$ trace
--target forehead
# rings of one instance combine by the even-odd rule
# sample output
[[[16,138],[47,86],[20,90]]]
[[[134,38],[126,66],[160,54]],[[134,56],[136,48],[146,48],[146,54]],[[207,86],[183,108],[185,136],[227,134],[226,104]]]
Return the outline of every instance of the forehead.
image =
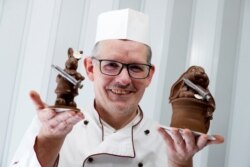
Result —
[[[141,43],[129,40],[104,40],[106,41],[101,41],[98,47],[97,54],[97,56],[99,56],[104,59],[109,59],[126,61],[127,62],[132,61],[145,63],[147,60],[148,49],[147,46]]]

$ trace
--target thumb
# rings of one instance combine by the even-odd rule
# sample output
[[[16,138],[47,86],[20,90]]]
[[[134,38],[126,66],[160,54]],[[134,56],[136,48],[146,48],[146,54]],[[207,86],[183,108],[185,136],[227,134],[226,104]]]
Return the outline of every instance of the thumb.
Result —
[[[41,99],[40,96],[36,91],[32,90],[29,94],[31,99],[36,107],[36,109],[40,110],[38,109],[44,109],[45,107],[45,105]]]
[[[224,137],[220,135],[212,135],[217,139],[215,140],[211,140],[207,143],[210,144],[219,144],[224,143]]]

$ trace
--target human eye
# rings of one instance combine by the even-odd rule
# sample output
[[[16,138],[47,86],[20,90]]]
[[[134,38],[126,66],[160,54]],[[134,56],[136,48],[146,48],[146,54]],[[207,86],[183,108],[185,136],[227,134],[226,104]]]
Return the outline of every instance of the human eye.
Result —
[[[102,69],[103,68],[105,70],[115,70],[119,69],[121,65],[118,65],[120,64],[114,61],[103,61]]]
[[[141,64],[130,64],[129,66],[129,70],[132,72],[137,73],[144,72],[146,70],[146,66]]]

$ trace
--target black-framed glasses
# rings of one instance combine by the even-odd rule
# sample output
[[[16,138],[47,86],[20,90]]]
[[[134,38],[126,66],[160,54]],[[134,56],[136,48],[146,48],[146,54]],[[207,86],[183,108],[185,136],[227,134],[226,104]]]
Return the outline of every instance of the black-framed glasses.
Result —
[[[119,75],[124,67],[126,67],[129,75],[131,78],[138,79],[144,79],[148,77],[149,75],[150,70],[152,66],[149,64],[143,64],[135,63],[127,64],[112,60],[104,59],[97,59],[96,57],[92,57],[93,60],[99,61],[99,66],[101,73],[110,76],[115,76]]]

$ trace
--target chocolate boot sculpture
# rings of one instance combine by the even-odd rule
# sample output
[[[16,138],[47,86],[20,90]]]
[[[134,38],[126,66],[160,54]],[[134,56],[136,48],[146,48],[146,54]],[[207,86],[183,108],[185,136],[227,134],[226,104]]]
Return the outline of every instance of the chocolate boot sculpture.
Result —
[[[172,86],[170,95],[169,100],[172,106],[172,112],[173,110],[170,126],[180,128],[187,128],[197,132],[206,133],[208,132],[210,125],[210,120],[212,120],[212,116],[215,109],[215,101],[208,88],[209,83],[209,79],[203,68],[198,66],[191,66],[187,71],[183,73],[177,81]]]

